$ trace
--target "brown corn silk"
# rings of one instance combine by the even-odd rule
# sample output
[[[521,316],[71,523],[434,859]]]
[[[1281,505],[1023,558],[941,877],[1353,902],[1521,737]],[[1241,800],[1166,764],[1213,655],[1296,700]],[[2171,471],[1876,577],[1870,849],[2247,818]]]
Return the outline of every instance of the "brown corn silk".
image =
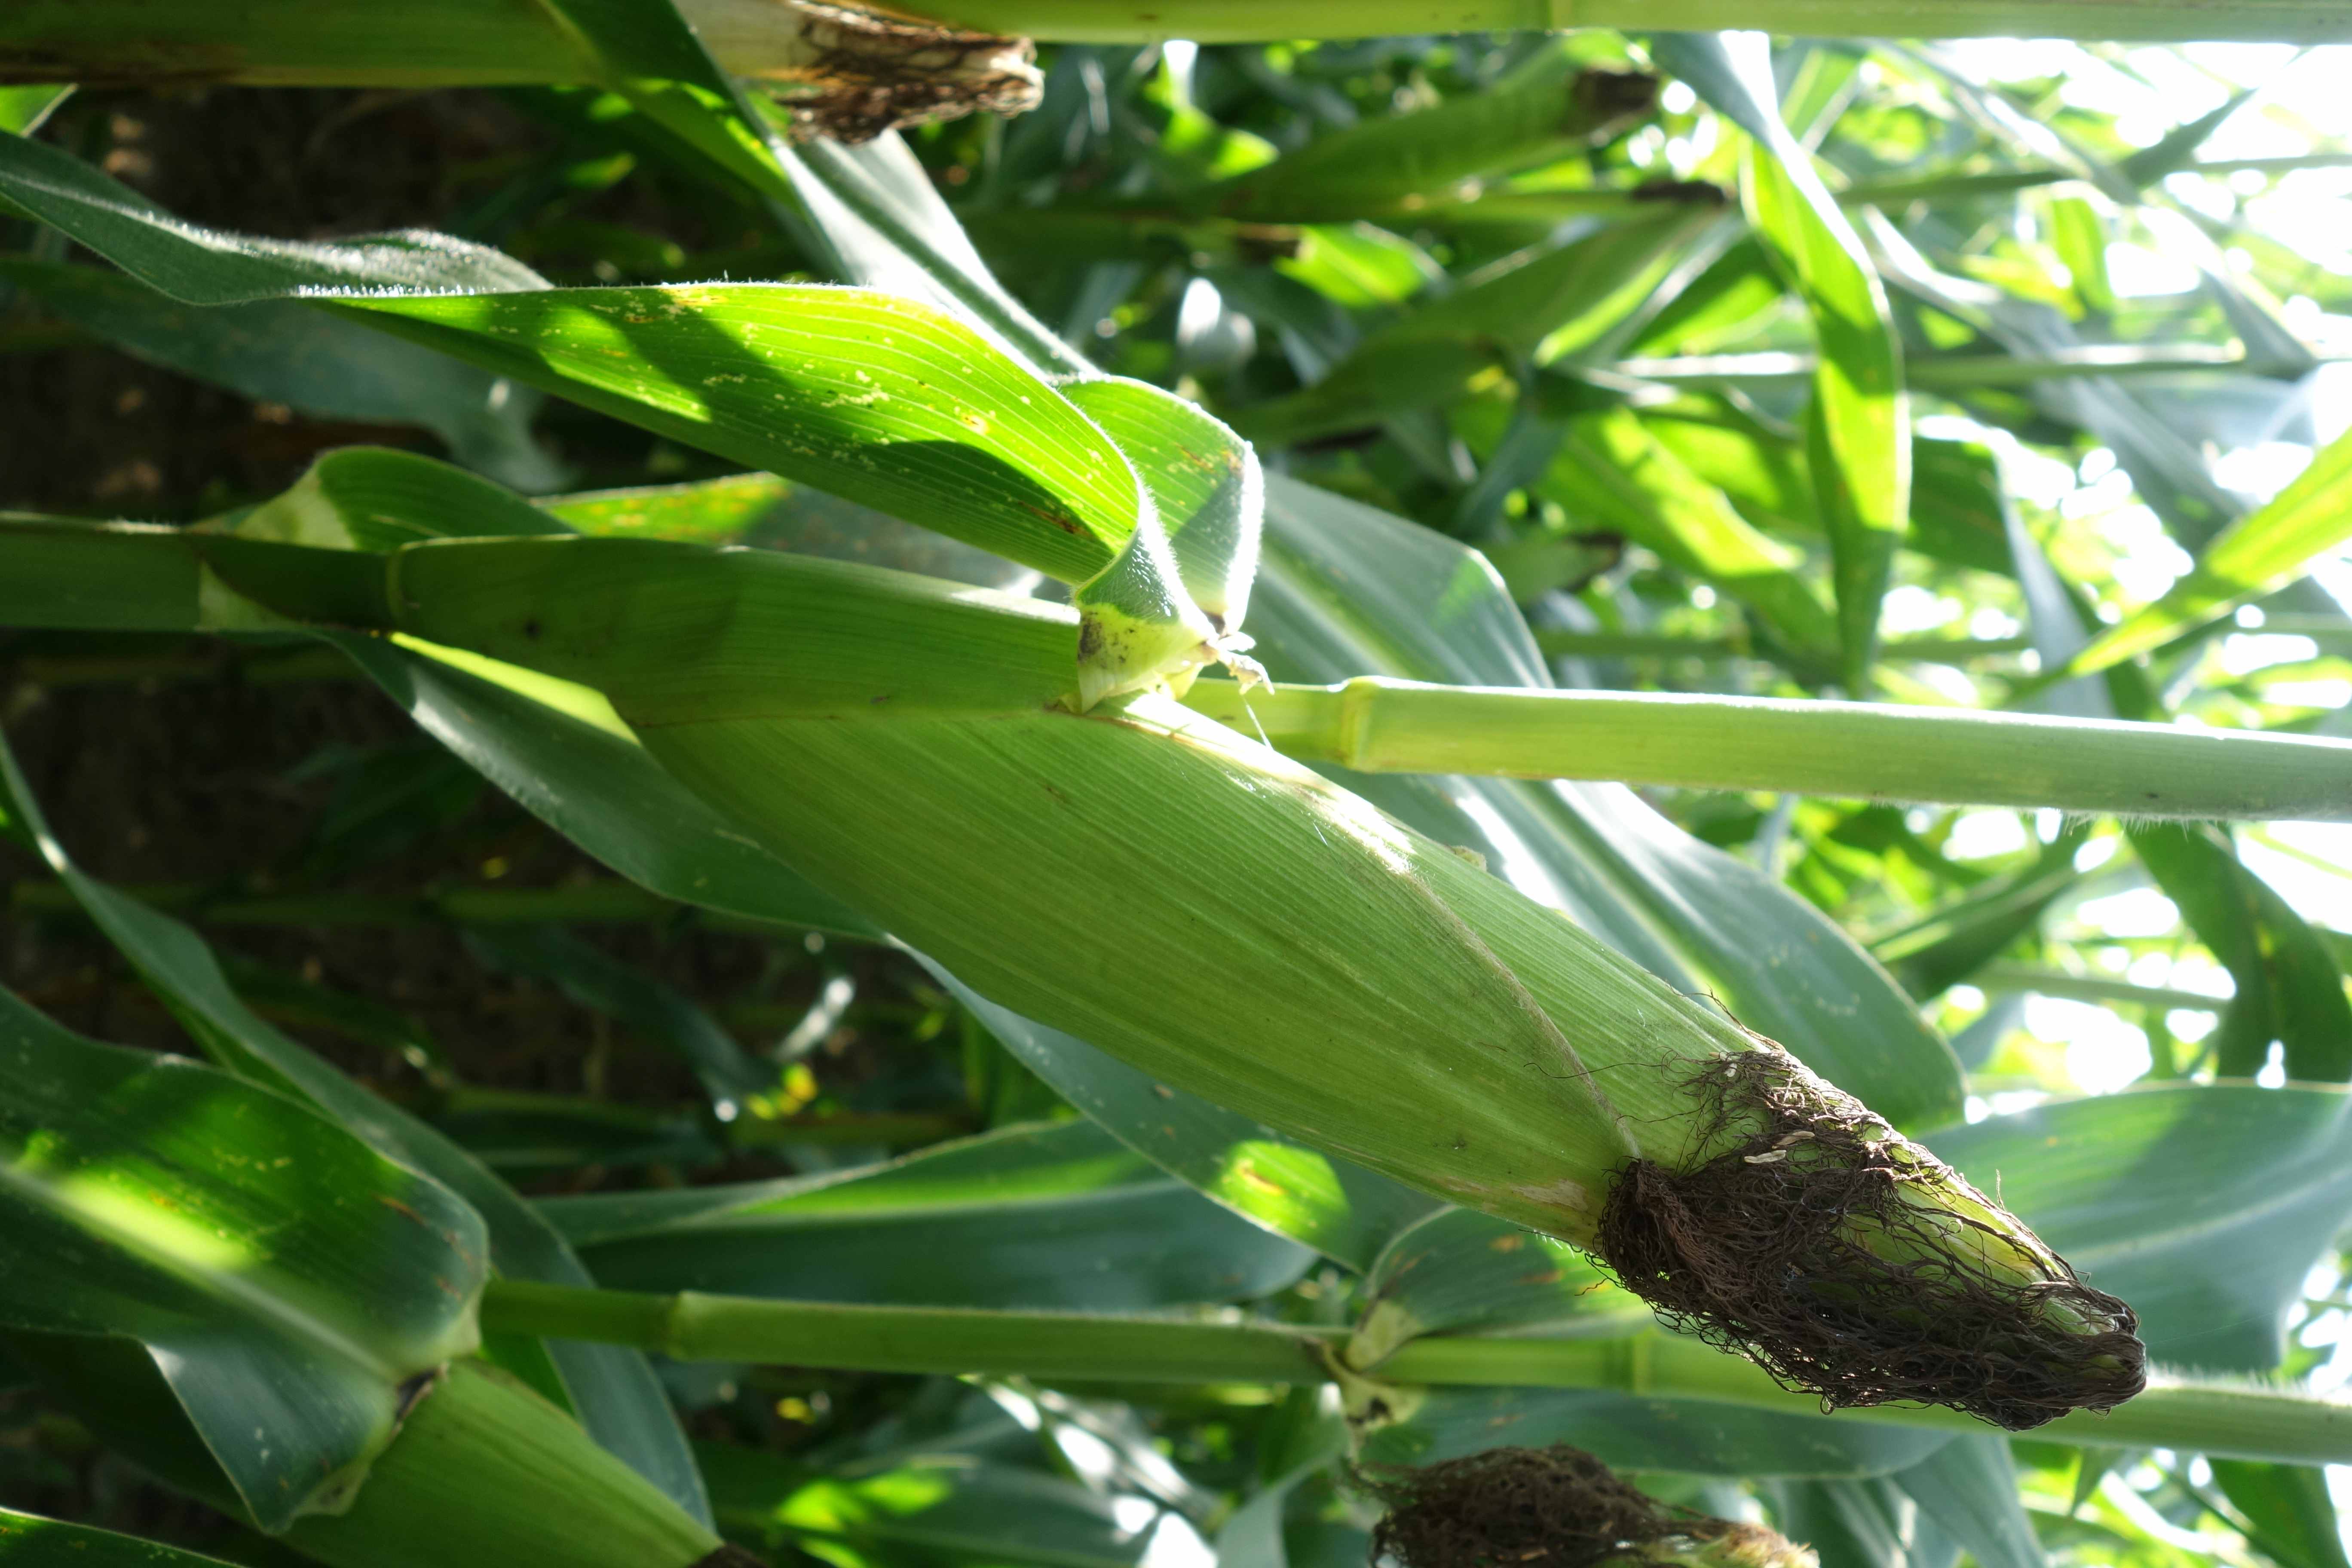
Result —
[[[2077,1408],[2109,1409],[2145,1386],[2145,1354],[2130,1307],[2086,1285],[2023,1225],[1927,1152],[1770,1043],[1703,1065],[1688,1081],[1701,1116],[1695,1146],[1718,1151],[1685,1169],[1638,1159],[1620,1172],[1604,1207],[1596,1249],[1625,1285],[1678,1329],[1754,1358],[1785,1385],[1819,1394],[1826,1409],[1910,1400],[1947,1404],[2012,1430],[2028,1429]]]
[[[1388,1509],[1371,1536],[1370,1562],[1390,1558],[1405,1568],[1498,1568],[1524,1563],[1547,1568],[1592,1568],[1613,1563],[1689,1564],[1691,1568],[1814,1568],[1814,1554],[1762,1527],[1722,1520],[1659,1501],[1622,1480],[1593,1456],[1564,1444],[1545,1448],[1501,1447],[1417,1468],[1384,1466],[1358,1468],[1352,1479]]]

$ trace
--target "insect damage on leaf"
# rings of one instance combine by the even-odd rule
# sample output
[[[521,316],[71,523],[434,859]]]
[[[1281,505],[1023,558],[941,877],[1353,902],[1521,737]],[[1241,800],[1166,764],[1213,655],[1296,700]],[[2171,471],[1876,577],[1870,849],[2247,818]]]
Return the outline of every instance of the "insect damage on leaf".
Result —
[[[1034,47],[1027,40],[948,27],[808,0],[789,0],[781,6],[802,28],[807,60],[767,79],[793,118],[796,133],[858,144],[889,130],[952,120],[981,110],[1011,116],[1035,107],[1042,90],[1042,76],[1034,63]]]
[[[1933,1156],[1769,1041],[1704,1066],[1688,1085],[1702,1111],[1695,1148],[1717,1152],[1689,1170],[1637,1159],[1617,1173],[1601,1216],[1596,1249],[1622,1282],[1677,1328],[1753,1358],[1786,1386],[1815,1392],[1830,1409],[1909,1399],[1951,1405],[2012,1430],[2028,1429],[2075,1409],[2107,1410],[2142,1391],[2146,1358],[2134,1311],[2120,1300],[2084,1285],[2031,1230]]]
[[[1389,1510],[1372,1534],[1370,1561],[1390,1558],[1407,1568],[1495,1568],[1528,1563],[1545,1568],[1595,1568],[1611,1563],[1688,1564],[1692,1568],[1813,1568],[1815,1554],[1762,1527],[1726,1521],[1660,1502],[1621,1479],[1592,1456],[1564,1444],[1545,1448],[1501,1447],[1421,1468],[1373,1466],[1356,1468],[1351,1479]]]

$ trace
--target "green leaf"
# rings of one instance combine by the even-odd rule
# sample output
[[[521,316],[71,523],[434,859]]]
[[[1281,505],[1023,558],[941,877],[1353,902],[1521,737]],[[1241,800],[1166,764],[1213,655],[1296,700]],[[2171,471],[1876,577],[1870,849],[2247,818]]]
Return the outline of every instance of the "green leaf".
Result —
[[[544,288],[543,279],[499,252],[446,236],[407,231],[330,241],[300,242],[239,235],[188,224],[57,148],[14,135],[0,134],[0,198],[56,228],[168,297],[194,305],[226,305],[324,291],[376,289],[497,291]]]
[[[1847,687],[1857,697],[1868,691],[1879,614],[1895,549],[1906,532],[1910,480],[1909,421],[1903,391],[1901,355],[1883,282],[1851,222],[1822,183],[1810,153],[1782,121],[1774,88],[1769,41],[1762,34],[1683,34],[1654,39],[1653,55],[1753,138],[1743,158],[1743,189],[1750,217],[1780,270],[1811,313],[1819,352],[1806,431],[1808,459],[1822,516],[1830,534]]]
[[[537,5],[599,68],[604,81],[620,92],[638,111],[754,191],[773,196],[790,189],[782,161],[790,156],[772,127],[712,59],[691,26],[669,0],[537,0]]]
[[[1892,1563],[1913,1564],[1916,1530],[1906,1529],[1905,1496],[1891,1479],[1790,1480],[1766,1489],[1776,1528],[1788,1538],[1811,1545],[1823,1568],[1885,1568]],[[1922,1562],[1921,1568],[1953,1568],[1948,1555]]]
[[[2037,929],[2048,906],[2081,880],[2073,860],[2088,837],[2088,828],[2077,827],[2042,847],[2033,864],[1986,881],[1911,921],[1872,940],[1869,950],[1915,994],[1929,998],[1965,980],[2025,934]]]
[[[403,647],[383,639],[333,635],[331,638],[421,726],[533,814],[636,884],[685,902],[777,923],[872,939],[881,934],[866,919],[814,887],[747,838],[652,761],[599,693],[447,650]]]
[[[1155,506],[1118,446],[1056,390],[962,321],[906,298],[820,286],[764,284],[439,297],[352,296],[343,308],[380,314],[419,341],[670,437],[895,514],[1080,585],[1076,600],[1085,619],[1076,651],[1081,707],[1192,663],[1216,630],[1184,591]],[[1223,582],[1254,563],[1232,559],[1195,571]]]
[[[1751,217],[1812,317],[1820,354],[1806,425],[1807,451],[1815,494],[1829,532],[1848,689],[1859,695],[1869,690],[1869,667],[1875,655],[1880,601],[1907,526],[1910,481],[1910,440],[1900,355],[1883,285],[1852,226],[1821,183],[1803,148],[1784,134],[1769,150],[1752,144],[1743,170]]]
[[[1239,626],[1244,618],[1259,555],[1265,501],[1263,474],[1254,449],[1198,405],[1149,383],[1101,376],[1065,383],[1060,391],[1117,442],[1140,477],[1168,534],[1180,577],[1187,593],[1222,630]]]
[[[586,1286],[591,1278],[553,1229],[496,1174],[445,1136],[355,1083],[255,1014],[235,993],[208,947],[193,930],[77,869],[49,831],[5,740],[0,740],[0,826],[41,854],[93,921],[208,1055],[239,1076],[315,1106],[383,1154],[430,1176],[472,1205],[488,1227],[491,1263],[503,1277]],[[707,1503],[673,1413],[644,1356],[617,1347],[565,1342],[548,1347],[583,1424],[596,1440],[653,1482],[690,1515],[707,1519]]]
[[[738,1042],[686,995],[554,925],[478,928],[467,933],[468,949],[490,961],[491,967],[551,982],[573,1002],[612,1018],[647,1041],[671,1052],[693,1070],[720,1121],[731,1121],[747,1110],[745,1102],[777,1089],[781,1069],[753,1061]]]
[[[345,305],[418,325],[420,339],[646,427],[965,539],[1071,583],[1099,574],[1137,527],[1142,501],[1135,475],[1106,437],[1052,388],[975,331],[928,307],[875,292],[797,284],[717,284],[660,289],[596,289],[499,295],[352,299]]]
[[[14,1568],[227,1568],[219,1560],[164,1544],[85,1525],[70,1523],[0,1508],[0,1561]]]
[[[0,257],[0,278],[39,300],[46,310],[147,361],[264,402],[282,404],[312,418],[422,426],[444,440],[455,460],[523,490],[545,490],[562,482],[559,468],[531,440],[530,426],[542,400],[538,394],[448,357],[399,341],[298,302],[278,300],[200,309],[175,301],[123,276],[94,268]]]
[[[19,86],[0,87],[0,132],[28,136],[37,129],[49,114],[75,90],[71,84],[32,83]]]
[[[1654,1321],[1647,1306],[1618,1287],[1585,1254],[1567,1244],[1475,1211],[1446,1207],[1397,1234],[1375,1261],[1363,1284],[1370,1307],[1349,1348],[1349,1360],[1359,1367],[1371,1367],[1405,1339],[1431,1332],[1501,1331],[1540,1324],[1560,1331],[1606,1333],[1609,1326],[1595,1320],[1622,1318],[1625,1332],[1648,1328]]]
[[[10,1266],[0,1279],[0,1318],[16,1329],[132,1336],[146,1345],[257,1523],[277,1531],[302,1512],[340,1509],[396,1430],[413,1382],[477,1346],[476,1306],[487,1269],[482,1220],[446,1187],[392,1162],[299,1103],[197,1063],[86,1041],[0,991],[0,1144],[9,1163],[0,1193],[10,1237]]]
[[[988,1001],[934,963],[930,971],[1028,1068],[1095,1121],[1156,1164],[1245,1218],[1359,1270],[1366,1269],[1396,1233],[1438,1206],[1436,1200],[1360,1166],[1298,1143],[1240,1113],[1170,1086],[1075,1037],[1034,1022]]]
[[[1673,1471],[1696,1475],[1844,1477],[1882,1475],[1919,1462],[1953,1439],[1952,1434],[1766,1411],[1706,1401],[1648,1397],[1609,1391],[1527,1388],[1433,1388],[1407,1419],[1369,1436],[1358,1455],[1360,1462],[1419,1465],[1458,1457],[1503,1444],[1528,1447],[1567,1442],[1621,1469]]]
[[[2284,1568],[2347,1568],[2347,1560],[2326,1469],[2315,1467],[2266,1464],[2242,1460],[2212,1459],[2213,1480],[2251,1525],[2250,1544]]]
[[[2052,247],[2069,273],[2074,292],[2085,310],[2101,315],[2113,314],[2117,303],[2106,265],[2107,228],[2093,203],[2082,196],[2053,197],[2045,208]]]
[[[1800,574],[1801,556],[1748,525],[1723,492],[1698,477],[1651,434],[1644,421],[1628,407],[1571,420],[1536,489],[1583,525],[1615,529],[1750,608],[1794,658],[1832,659],[1839,644],[1839,628],[1813,585]]]
[[[1491,86],[1449,97],[1434,108],[1369,119],[1321,135],[1274,163],[1200,192],[1193,200],[1228,215],[1271,222],[1344,221],[1417,195],[1449,195],[1465,181],[1561,157],[1578,145],[1598,142],[1630,127],[1654,109],[1655,83],[1649,78],[1582,68],[1581,49],[1566,39],[1555,39]]]
[[[646,1194],[541,1200],[541,1210],[566,1232],[601,1284],[612,1289],[722,1293],[887,1304],[1129,1311],[1259,1297],[1289,1285],[1313,1258],[1311,1252],[1229,1214],[1129,1150],[1094,1122],[1078,1121],[1010,1128],[927,1150],[888,1164],[775,1181]]]
[[[795,1468],[774,1456],[746,1448],[706,1446],[697,1450],[707,1467],[722,1530],[773,1551],[798,1546],[826,1561],[857,1568],[922,1564],[975,1568],[987,1564],[1034,1564],[1045,1568],[1138,1568],[1152,1538],[1150,1531],[1122,1528],[1108,1500],[1073,1481],[954,1454],[918,1456],[891,1464],[824,1475]]]
[[[913,299],[798,285],[716,285],[667,289],[531,290],[541,280],[508,259],[439,236],[403,235],[367,244],[299,246],[195,229],[53,149],[14,138],[0,142],[0,193],[119,263],[142,281],[190,303],[226,304],[287,295],[337,295],[336,310],[528,384],[541,386],[658,432],[910,518],[1077,584],[1087,635],[1080,638],[1077,689],[1082,706],[1200,663],[1216,630],[1181,588],[1154,507],[1116,444],[991,336]],[[1214,576],[1247,575],[1246,561],[1220,563]]]
[[[335,991],[299,974],[232,954],[222,954],[222,971],[242,1000],[265,1016],[326,1031],[348,1040],[401,1057],[418,1066],[439,1061],[442,1054],[428,1028],[414,1015],[381,1002]]]
[[[697,483],[637,487],[549,498],[536,504],[567,526],[592,536],[642,537],[721,546],[738,544],[869,563],[1014,593],[1033,580],[1029,572],[1007,561],[882,513],[766,474],[747,473]]]
[[[1447,402],[1496,377],[1516,360],[1571,361],[1626,321],[1654,290],[1682,248],[1716,216],[1711,208],[1690,212],[1667,204],[1663,210],[1632,216],[1570,243],[1516,253],[1482,269],[1444,299],[1419,306],[1365,341],[1315,384],[1292,395],[1243,408],[1230,416],[1237,430],[1253,440],[1274,446],[1371,425],[1385,417]]]
[[[2287,1077],[2312,1081],[2352,1080],[2352,1006],[2335,957],[2315,930],[2264,881],[2241,862],[2227,833],[2211,826],[2147,826],[2128,829],[2135,851],[2194,931],[2230,971],[2236,989],[2215,1037],[2216,1070],[2223,1077],[2249,1078],[2263,1068],[2273,1040],[2283,1045]]]
[[[2352,537],[2352,434],[2347,434],[2317,454],[2308,468],[2269,503],[2226,527],[2206,548],[2193,568],[2158,600],[2097,637],[2067,666],[2074,673],[2095,672],[2169,642],[2301,577],[2316,562]]]
[[[797,195],[816,229],[816,238],[833,250],[842,279],[930,303],[991,335],[1041,374],[1087,376],[1096,374],[1093,366],[1029,312],[986,268],[922,165],[898,133],[892,131],[857,146],[817,139],[790,151],[786,160]]]
[[[723,1160],[729,1152],[697,1119],[658,1110],[641,1109],[583,1097],[457,1088],[440,1096],[428,1109],[432,1126],[494,1170],[517,1174],[574,1171],[584,1164],[621,1169],[659,1163],[689,1169]]]
[[[1982,1568],[2042,1568],[2045,1559],[2032,1523],[2020,1500],[2018,1475],[2008,1440],[1999,1434],[1963,1434],[1921,1462],[1895,1472],[1891,1479]]]
[[[1368,223],[1312,226],[1300,229],[1297,254],[1276,260],[1273,269],[1352,310],[1404,304],[1444,272],[1421,247]]]
[[[1928,1146],[2027,1222],[2089,1282],[2128,1301],[2137,1312],[2152,1362],[2216,1372],[2260,1372],[2277,1367],[2284,1352],[2284,1321],[2309,1270],[2352,1213],[2352,1099],[2336,1089],[2179,1084],[2058,1103],[1931,1133]]]
[[[419,540],[452,536],[532,537],[569,533],[561,521],[500,486],[423,457],[390,448],[354,447],[331,450],[318,458],[293,487],[258,506],[200,526],[247,539],[382,553]]]

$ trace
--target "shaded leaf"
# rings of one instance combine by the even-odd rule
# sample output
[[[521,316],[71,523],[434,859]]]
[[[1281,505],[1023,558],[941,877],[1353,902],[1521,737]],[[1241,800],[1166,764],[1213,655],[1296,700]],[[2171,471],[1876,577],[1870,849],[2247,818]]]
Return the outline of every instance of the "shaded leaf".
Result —
[[[1021,1016],[985,999],[934,963],[930,971],[1026,1066],[1082,1111],[1146,1157],[1236,1213],[1361,1271],[1399,1230],[1438,1206],[1437,1200],[1350,1163],[1297,1143],[1241,1114],[1170,1086],[1073,1037]]]
[[[932,1563],[973,1568],[988,1564],[1037,1564],[1044,1568],[1139,1568],[1150,1532],[1121,1527],[1109,1500],[1069,1480],[952,1454],[916,1456],[885,1468],[836,1475],[812,1474],[751,1448],[705,1447],[698,1451],[707,1468],[722,1530],[773,1550],[796,1545],[853,1568],[908,1568]]]
[[[561,482],[561,469],[532,441],[530,426],[542,400],[538,394],[443,354],[401,342],[301,303],[281,300],[209,308],[182,305],[122,275],[9,256],[0,258],[0,277],[37,298],[47,311],[151,363],[223,386],[259,402],[279,403],[313,418],[419,426],[443,439],[456,460],[523,490],[549,490]]]
[[[551,982],[574,1002],[602,1013],[676,1056],[691,1068],[721,1121],[731,1121],[746,1110],[745,1101],[775,1089],[780,1075],[775,1065],[754,1062],[739,1043],[687,996],[556,926],[478,927],[467,933],[467,945],[499,968]]]
[[[256,1522],[276,1531],[303,1512],[341,1508],[397,1428],[412,1382],[478,1344],[475,1308],[487,1269],[481,1219],[446,1187],[391,1162],[301,1104],[194,1062],[86,1041],[0,991],[0,1139],[9,1160],[0,1201],[7,1212],[11,1265],[0,1278],[0,1317],[17,1329],[134,1336],[147,1347]]]
[[[407,231],[329,241],[301,242],[238,235],[186,223],[56,147],[0,133],[0,199],[55,227],[169,298],[197,305],[226,305],[328,290],[361,289],[493,291],[544,288],[538,275],[501,253],[443,235]]]
[[[925,1151],[883,1166],[681,1192],[543,1200],[540,1207],[566,1232],[601,1283],[611,1289],[709,1292],[871,1303],[1129,1311],[1196,1301],[1255,1298],[1288,1285],[1314,1255],[1217,1207],[1087,1121],[1010,1128]]]
[[[488,1227],[491,1263],[502,1276],[577,1285],[593,1281],[557,1234],[504,1182],[446,1137],[355,1083],[255,1014],[234,992],[207,945],[193,930],[79,870],[51,835],[9,749],[0,741],[0,826],[42,855],[93,921],[207,1053],[237,1075],[313,1105],[382,1152],[436,1180],[471,1205]],[[548,1347],[582,1423],[598,1441],[656,1485],[690,1515],[707,1519],[707,1503],[675,1417],[643,1354],[621,1347],[562,1342]]]
[[[0,1508],[0,1561],[16,1568],[217,1568],[219,1560],[164,1544],[85,1525],[66,1522]]]
[[[1616,1469],[1675,1471],[1699,1475],[1846,1477],[1883,1475],[1917,1463],[1953,1439],[1950,1433],[1769,1412],[1709,1402],[1648,1398],[1609,1391],[1493,1388],[1433,1388],[1407,1420],[1370,1434],[1358,1455],[1361,1462],[1423,1465],[1498,1446],[1540,1447],[1564,1442],[1591,1452]]]
[[[2250,1543],[2284,1568],[2346,1568],[2347,1561],[2326,1469],[2312,1467],[2264,1464],[2243,1460],[2212,1459],[2213,1480],[2251,1525]]]
[[[1922,1462],[1895,1472],[1892,1479],[1947,1535],[1970,1555],[1981,1568],[2041,1568],[2045,1559],[2032,1521],[2020,1500],[2017,1471],[2006,1436],[1988,1433],[1960,1435]]]

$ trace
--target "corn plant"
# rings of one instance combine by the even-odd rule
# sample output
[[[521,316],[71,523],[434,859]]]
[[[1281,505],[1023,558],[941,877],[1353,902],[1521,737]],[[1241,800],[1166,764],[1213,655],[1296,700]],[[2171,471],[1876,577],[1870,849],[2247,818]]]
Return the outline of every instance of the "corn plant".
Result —
[[[2260,207],[2347,156],[2205,157],[2254,84],[2148,142],[1963,47],[1869,41],[1888,31],[2333,42],[2334,7],[2062,5],[1449,15],[1458,37],[1391,37],[1421,14],[973,4],[919,16],[715,0],[226,7],[29,3],[0,18],[0,281],[22,352],[120,352],[325,437],[272,476],[131,506],[0,496],[0,616],[15,675],[0,778],[20,952],[0,1001],[8,1228],[0,1324],[36,1454],[135,1468],[143,1517],[31,1472],[0,1537],[37,1560],[633,1564],[1024,1563],[1744,1563],[2344,1561],[2325,1478],[2352,1449],[2326,1358],[2352,1179],[2350,922],[2279,869],[2330,879],[2352,799],[2340,572],[2352,478],[2320,338],[2345,286]],[[518,146],[442,224],[301,239],[164,200],[140,121],[198,83],[228,104],[341,88],[346,118],[466,105]],[[224,875],[148,883],[58,715],[193,689],[310,692],[422,734],[313,752],[280,789],[338,782],[297,846],[203,845]],[[469,992],[594,1023],[524,1088],[403,1010],[246,944],[405,931],[458,956]],[[647,952],[760,953],[752,994],[673,984]],[[2108,1005],[2080,1067],[2024,997]],[[861,1028],[929,1064],[846,1093]],[[2194,52],[2074,53],[2075,71],[2179,72]],[[2137,256],[2187,271],[2194,291],[2156,295],[2116,270]],[[2100,900],[2161,904],[2158,932],[2100,928]],[[2286,448],[2308,462],[2254,488],[2225,463]],[[609,1080],[615,1034],[653,1064],[650,1094]],[[2309,643],[2265,660],[2234,627]],[[2114,1071],[2128,1017],[2147,1064]]]

